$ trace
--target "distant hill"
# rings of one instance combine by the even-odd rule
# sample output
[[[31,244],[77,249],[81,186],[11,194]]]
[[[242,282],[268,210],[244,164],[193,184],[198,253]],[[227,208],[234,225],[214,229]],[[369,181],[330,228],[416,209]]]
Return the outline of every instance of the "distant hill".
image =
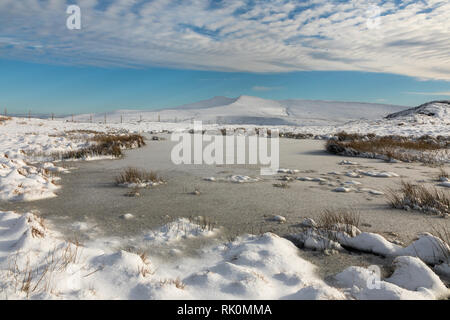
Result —
[[[412,108],[408,109],[398,112],[390,114],[386,116],[387,119],[404,118],[410,118],[416,116],[423,116],[435,118],[438,120],[450,122],[450,100],[445,100],[443,101],[434,101],[423,104],[417,107]]]
[[[119,110],[107,113],[93,114],[93,122],[104,121],[105,114],[108,122],[119,122],[122,116],[123,121],[140,121],[188,122],[195,120],[200,120],[206,123],[233,124],[278,125],[294,125],[298,126],[309,125],[326,125],[339,124],[354,120],[363,119],[367,120],[380,119],[391,113],[405,110],[406,107],[401,106],[367,103],[305,100],[271,100],[248,96],[241,96],[237,98],[218,97],[172,108],[148,111],[142,110]],[[78,121],[90,121],[91,114],[76,115],[74,119]]]

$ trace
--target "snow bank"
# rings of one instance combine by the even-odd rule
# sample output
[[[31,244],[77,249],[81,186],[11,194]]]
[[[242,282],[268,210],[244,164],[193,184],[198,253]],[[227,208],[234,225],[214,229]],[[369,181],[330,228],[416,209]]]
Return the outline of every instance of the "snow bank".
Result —
[[[423,262],[419,259],[414,257],[401,256],[396,258],[393,263],[395,270],[391,277],[384,280],[377,279],[372,270],[360,267],[349,267],[342,272],[335,276],[335,278],[341,286],[347,288],[347,294],[356,299],[372,300],[375,299],[391,300],[436,299],[447,297],[450,292],[436,274]]]
[[[109,252],[93,247],[86,247],[63,240],[60,235],[46,228],[42,221],[32,214],[20,215],[10,212],[0,212],[0,270],[1,298],[62,299],[279,299],[341,299],[345,296],[338,290],[328,285],[316,276],[314,265],[298,257],[298,249],[289,241],[269,233],[259,236],[246,236],[226,245],[216,245],[202,250],[201,256],[181,258],[174,263],[160,262],[155,258],[124,251]]]
[[[7,157],[0,155],[0,200],[17,200],[28,201],[52,197],[56,196],[54,192],[60,188],[54,183],[59,179],[56,177],[52,177],[48,169],[34,166],[27,163],[20,159],[10,159]]]
[[[340,289],[329,285],[316,275],[316,267],[299,256],[299,250],[292,242],[269,233],[259,236],[243,236],[226,245],[216,244],[201,250],[198,255],[187,257],[180,256],[175,262],[160,261],[155,257],[120,250],[111,252],[91,246],[84,246],[64,240],[61,235],[47,228],[42,220],[32,214],[19,215],[12,212],[0,212],[0,282],[1,286],[0,297],[10,299],[229,299],[343,299],[347,298],[368,299],[434,299],[448,295],[448,291],[436,275],[418,258],[401,256],[394,261],[395,271],[391,277],[381,281],[378,289],[369,289],[367,284],[372,274],[369,270],[352,266],[336,276]],[[169,234],[154,241],[169,241],[176,238],[171,236],[170,227],[166,227]],[[152,239],[147,245],[155,244]]]
[[[423,233],[407,247],[403,247],[387,240],[382,236],[378,234],[366,232],[362,232],[354,226],[338,224],[329,230],[325,230],[317,228],[310,228],[298,234],[292,235],[295,239],[299,240],[305,244],[318,238],[321,239],[321,243],[328,244],[316,249],[335,249],[337,243],[345,247],[388,257],[407,256],[418,257],[423,261],[430,264],[438,264],[447,262],[450,252],[450,247],[445,242],[429,233]],[[332,242],[331,247],[329,241]]]

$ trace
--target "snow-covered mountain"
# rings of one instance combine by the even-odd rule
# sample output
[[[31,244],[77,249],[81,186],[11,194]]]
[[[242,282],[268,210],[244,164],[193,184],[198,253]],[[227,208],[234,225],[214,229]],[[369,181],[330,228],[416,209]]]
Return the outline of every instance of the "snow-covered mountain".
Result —
[[[200,120],[205,123],[236,124],[279,125],[293,125],[297,126],[341,124],[353,120],[365,119],[369,120],[380,119],[391,113],[405,110],[406,107],[390,105],[350,102],[299,100],[271,100],[248,96],[241,96],[237,98],[218,97],[174,108],[148,111],[142,110],[119,110],[112,112],[92,115],[87,114],[74,116],[75,121],[90,121],[91,116],[95,122],[104,121],[106,116],[107,122],[130,121],[137,121],[190,122],[194,120]]]

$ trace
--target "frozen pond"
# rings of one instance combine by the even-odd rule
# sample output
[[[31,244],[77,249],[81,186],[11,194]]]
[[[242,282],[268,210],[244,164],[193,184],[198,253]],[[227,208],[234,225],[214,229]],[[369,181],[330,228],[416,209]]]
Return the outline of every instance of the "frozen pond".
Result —
[[[301,170],[296,176],[321,177],[327,181],[323,183],[304,181],[292,181],[287,189],[274,187],[282,175],[260,176],[259,165],[227,165],[220,166],[198,165],[174,165],[169,157],[174,144],[167,136],[165,141],[149,141],[144,148],[127,151],[124,159],[70,163],[78,169],[61,176],[62,187],[56,198],[22,203],[0,203],[0,207],[5,210],[24,211],[35,210],[65,233],[83,239],[95,237],[115,237],[132,238],[180,217],[193,217],[202,216],[222,227],[219,238],[223,240],[242,233],[257,233],[270,231],[283,235],[295,231],[304,217],[317,217],[324,208],[356,208],[361,212],[362,228],[372,232],[396,232],[405,240],[409,240],[418,232],[423,232],[436,218],[427,216],[421,213],[389,209],[383,196],[361,192],[341,193],[331,191],[340,183],[352,179],[339,174],[329,174],[338,171],[342,173],[355,167],[338,165],[345,158],[327,154],[323,149],[324,141],[280,139],[280,167]],[[395,178],[383,178],[363,177],[358,179],[362,186],[384,191],[387,187],[395,187],[403,176],[416,180],[429,179],[432,169],[418,165],[390,164],[375,160],[357,158],[358,168],[374,170],[395,171],[402,177]],[[115,175],[128,166],[158,171],[168,184],[141,190],[141,197],[129,197],[125,195],[130,189],[114,186]],[[246,183],[216,182],[204,181],[206,177],[225,177],[236,174],[261,178],[261,181]],[[287,222],[283,224],[271,220],[274,215],[281,215],[287,218]],[[126,213],[134,215],[133,219],[124,219],[120,217]],[[196,188],[200,191],[200,195],[191,194]]]

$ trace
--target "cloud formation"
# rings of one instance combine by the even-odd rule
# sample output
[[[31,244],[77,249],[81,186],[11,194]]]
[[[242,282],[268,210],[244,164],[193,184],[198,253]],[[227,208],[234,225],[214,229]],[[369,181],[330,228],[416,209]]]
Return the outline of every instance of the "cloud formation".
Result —
[[[347,70],[392,73],[426,79],[450,80],[450,2],[437,0],[402,1],[384,0],[355,0],[351,1],[323,0],[250,0],[81,0],[69,2],[80,6],[82,15],[81,30],[67,30],[66,25],[68,2],[60,0],[1,0],[0,5],[0,57],[65,64],[112,66],[157,66],[220,71],[277,72],[321,70]]]

